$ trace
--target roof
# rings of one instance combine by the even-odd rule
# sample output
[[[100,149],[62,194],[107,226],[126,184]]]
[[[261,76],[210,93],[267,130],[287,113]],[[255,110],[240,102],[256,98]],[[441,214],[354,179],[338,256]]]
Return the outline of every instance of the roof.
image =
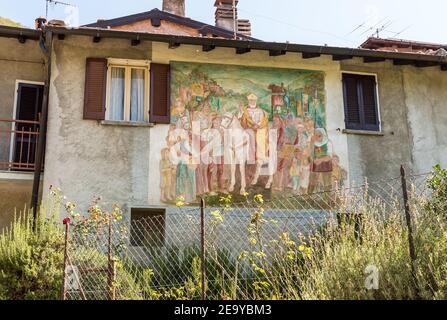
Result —
[[[364,63],[371,63],[392,60],[395,65],[413,65],[417,67],[421,67],[440,66],[442,70],[447,71],[447,57],[427,55],[423,54],[381,51],[359,48],[351,48],[324,46],[274,42],[255,41],[244,39],[235,40],[219,38],[197,37],[124,31],[100,29],[82,27],[78,28],[72,28],[52,26],[46,26],[45,30],[53,32],[56,35],[80,35],[94,37],[115,38],[128,39],[132,41],[151,41],[168,43],[173,48],[177,48],[182,45],[201,45],[204,51],[211,51],[217,47],[230,48],[234,48],[236,54],[243,54],[252,50],[260,50],[269,51],[270,56],[276,56],[283,55],[289,52],[301,53],[304,59],[310,59],[318,57],[322,55],[331,55],[333,60],[338,61],[350,59],[356,57],[363,58]]]
[[[219,38],[196,37],[159,34],[101,29],[102,28],[89,28],[85,27],[73,28],[54,26],[45,26],[44,32],[51,32],[60,39],[64,39],[64,36],[76,35],[97,38],[106,38],[127,39],[131,43],[136,44],[140,41],[146,41],[163,42],[168,44],[173,48],[177,48],[182,45],[201,45],[204,51],[210,51],[218,47],[229,48],[234,48],[236,54],[243,54],[252,50],[259,50],[268,51],[271,56],[276,56],[283,55],[287,53],[301,53],[304,59],[309,59],[316,58],[322,55],[330,55],[336,61],[351,59],[355,57],[362,58],[365,63],[370,63],[381,62],[387,60],[393,61],[395,65],[412,65],[418,67],[440,66],[441,70],[447,71],[447,57],[415,53],[386,51],[382,51],[360,48],[351,48],[324,46],[274,42],[254,41],[245,39],[235,40]],[[7,37],[38,39],[42,31],[31,29],[0,26],[0,36]]]
[[[443,55],[447,54],[447,45],[432,43],[422,42],[409,40],[397,39],[386,39],[374,37],[370,37],[360,46],[361,48],[381,51],[402,52],[423,54],[432,55]]]
[[[28,39],[37,40],[40,38],[40,31],[33,29],[22,27],[0,25],[0,37],[5,37],[16,38],[24,40]]]
[[[164,11],[155,8],[150,11],[122,17],[108,20],[99,20],[96,22],[82,26],[82,27],[106,29],[125,25],[141,21],[155,19],[168,21],[188,27],[198,30],[200,34],[204,35],[211,34],[216,37],[220,37],[228,39],[234,38],[234,32],[229,30],[211,25],[185,17],[177,15]],[[259,40],[242,34],[238,34],[239,38],[244,39]]]

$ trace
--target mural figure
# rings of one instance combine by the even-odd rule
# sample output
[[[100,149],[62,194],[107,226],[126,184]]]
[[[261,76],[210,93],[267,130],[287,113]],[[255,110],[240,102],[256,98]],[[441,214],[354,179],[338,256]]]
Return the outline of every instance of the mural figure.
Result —
[[[199,196],[210,194],[232,194],[261,193],[272,197],[275,193],[288,194],[305,194],[328,190],[343,184],[347,177],[326,131],[326,110],[324,73],[314,71],[215,65],[172,62],[171,67],[171,93],[172,109],[171,120],[166,139],[166,146],[160,152],[160,174],[161,202],[174,203],[177,197],[184,197],[186,202],[195,203]]]
[[[231,171],[231,176],[230,185],[228,191],[231,193],[235,191],[236,181],[236,167],[239,166],[240,180],[240,193],[243,194],[246,192],[246,178],[245,169],[248,158],[247,148],[249,147],[249,135],[245,133],[238,118],[234,115],[230,113],[225,113],[222,122],[222,127],[224,130],[224,136],[225,154],[224,161],[230,165]]]
[[[211,121],[212,123],[211,129],[206,132],[206,139],[208,143],[208,164],[207,169],[208,189],[212,192],[218,192],[225,193],[224,182],[224,150],[223,137],[224,132],[221,126],[222,119],[218,114],[214,114]]]
[[[268,113],[260,108],[257,104],[258,97],[253,93],[247,96],[248,103],[248,107],[240,106],[239,120],[242,127],[249,136],[249,150],[250,160],[255,162],[256,166],[256,170],[251,185],[257,185],[261,171],[261,167],[268,161],[267,154],[269,141],[268,136],[269,117]],[[270,176],[265,188],[270,189],[273,180],[273,176]]]

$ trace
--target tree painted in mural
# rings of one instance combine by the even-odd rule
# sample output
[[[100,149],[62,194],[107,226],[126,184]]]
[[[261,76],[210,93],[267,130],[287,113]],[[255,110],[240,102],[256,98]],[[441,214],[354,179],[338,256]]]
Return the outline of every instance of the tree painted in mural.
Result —
[[[166,139],[166,147],[161,150],[160,170],[161,176],[161,202],[170,203],[181,197],[188,202],[195,202],[199,196],[224,193],[237,194],[259,193],[269,196],[275,193],[306,194],[330,189],[343,183],[347,173],[341,168],[326,130],[326,101],[324,85],[324,73],[314,71],[205,64],[197,64],[174,62],[171,66],[171,123]]]

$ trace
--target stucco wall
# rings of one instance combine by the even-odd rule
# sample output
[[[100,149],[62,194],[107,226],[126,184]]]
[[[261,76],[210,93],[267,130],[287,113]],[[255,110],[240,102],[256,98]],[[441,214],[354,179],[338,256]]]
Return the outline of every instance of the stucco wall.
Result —
[[[169,49],[166,43],[143,43],[136,47],[131,47],[128,41],[103,39],[99,44],[92,43],[91,38],[67,37],[64,42],[56,41],[54,46],[52,82],[50,97],[50,109],[46,161],[45,165],[44,194],[50,185],[59,186],[68,198],[77,202],[84,208],[94,196],[102,196],[104,202],[111,204],[116,202],[125,207],[140,206],[160,206],[160,176],[159,171],[160,151],[165,145],[165,139],[168,129],[168,125],[157,125],[152,128],[141,128],[104,125],[94,121],[82,120],[85,62],[86,57],[92,56],[137,59],[149,59],[156,63],[168,63],[172,61],[181,61],[302,69],[321,71],[325,73],[327,104],[327,127],[330,138],[336,146],[343,167],[348,168],[348,156],[347,137],[337,129],[343,127],[344,123],[341,77],[339,64],[328,57],[304,60],[297,53],[278,57],[269,57],[268,52],[254,51],[244,55],[236,55],[233,49],[219,48],[210,52],[203,52],[199,46],[182,46],[177,49]]]
[[[106,57],[151,60],[151,43],[144,43],[137,47],[131,47],[130,42],[105,39],[95,45],[90,38],[74,37],[67,37],[65,41],[58,41],[54,43],[52,75],[49,102],[49,110],[47,148],[45,167],[44,187],[43,191],[45,197],[50,186],[60,187],[68,198],[86,207],[94,197],[101,196],[110,203],[115,202],[124,205],[128,203],[147,205],[147,197],[149,169],[149,145],[150,129],[146,127],[141,128],[103,125],[96,121],[83,120],[84,86],[86,57]]]
[[[168,125],[156,125],[152,127],[128,127],[103,124],[82,119],[84,88],[85,58],[90,57],[106,57],[136,59],[148,59],[156,63],[167,63],[174,61],[315,70],[325,72],[327,129],[342,166],[348,170],[351,180],[361,181],[365,176],[375,179],[398,176],[400,164],[406,164],[416,172],[420,172],[439,162],[446,164],[446,117],[443,112],[444,103],[447,99],[447,74],[433,68],[398,67],[389,62],[365,64],[360,58],[336,63],[329,57],[303,60],[299,54],[291,53],[277,57],[269,57],[268,52],[256,51],[242,55],[236,55],[234,49],[218,48],[210,52],[202,52],[201,47],[184,45],[176,49],[169,49],[166,43],[144,43],[135,47],[130,46],[129,41],[104,39],[95,45],[89,37],[67,37],[65,41],[56,40],[54,48],[46,163],[45,162],[44,195],[51,185],[60,187],[65,195],[85,209],[93,197],[101,196],[107,204],[119,203],[124,208],[135,207],[160,206],[160,150],[165,147],[165,139],[168,129]],[[344,113],[341,75],[343,71],[376,74],[378,79],[381,122],[383,135],[372,135],[344,134]]]
[[[424,69],[417,69],[413,67],[403,67],[403,83],[405,90],[405,99],[408,110],[407,118],[411,135],[413,138],[410,145],[415,172],[422,173],[429,171],[434,164],[440,164],[445,167],[447,163],[447,73],[433,67]]]
[[[17,39],[0,37],[0,119],[8,119],[10,120],[14,118],[14,105],[16,82],[18,80],[36,82],[44,82],[44,58],[39,47],[38,41],[27,40],[24,44],[20,44]],[[22,210],[25,206],[30,204],[31,200],[32,182],[29,178],[33,176],[28,173],[17,175],[15,180],[3,178],[6,174],[0,173],[0,230],[11,222],[14,216],[14,212]],[[10,132],[0,132],[0,162],[4,162],[9,161],[10,149],[10,140],[11,136]],[[11,123],[0,122],[0,130],[11,130]]]
[[[406,95],[403,84],[404,82],[402,68],[393,66],[392,62],[374,63],[365,64],[361,59],[354,59],[342,62],[341,67],[342,71],[349,72],[369,73],[377,76],[379,100],[379,110],[381,122],[381,128],[383,136],[377,135],[364,135],[352,134],[348,135],[349,168],[351,180],[360,182],[365,176],[373,180],[399,176],[400,165],[411,166],[411,134],[408,127],[406,102]]]
[[[447,116],[444,110],[447,105],[447,73],[441,71],[439,67],[421,68],[410,66],[394,66],[392,61],[365,64],[360,58],[342,62],[341,71],[352,72],[369,73],[377,75],[381,123],[383,136],[348,135],[349,168],[351,180],[360,180],[366,177],[370,179],[382,179],[388,177],[395,177],[399,175],[399,168],[402,164],[417,174],[429,172],[434,164],[447,165]]]
[[[24,213],[25,209],[29,209],[31,201],[32,187],[33,183],[32,176],[25,177],[22,179],[16,176],[14,179],[3,179],[0,176],[0,234],[3,228],[9,227],[14,218],[14,214],[18,215]]]
[[[24,44],[20,44],[17,39],[6,38],[0,37],[0,119],[12,119],[13,115],[16,80],[20,80],[40,82],[44,81],[44,60],[37,41],[28,40]],[[0,133],[0,161],[9,161],[10,133]],[[11,123],[4,123],[0,122],[0,129],[11,129]]]

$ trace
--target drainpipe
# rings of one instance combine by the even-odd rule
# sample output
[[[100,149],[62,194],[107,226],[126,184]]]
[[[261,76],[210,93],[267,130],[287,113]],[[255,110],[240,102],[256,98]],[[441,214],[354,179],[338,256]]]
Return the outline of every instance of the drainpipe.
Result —
[[[42,104],[42,110],[40,120],[40,132],[36,154],[34,177],[32,194],[31,207],[33,211],[34,227],[36,227],[39,203],[38,202],[42,169],[44,162],[46,141],[47,125],[48,114],[49,96],[51,73],[51,60],[53,41],[53,32],[42,30],[40,38],[40,47],[45,55],[45,63],[46,67],[45,74],[45,83]]]

